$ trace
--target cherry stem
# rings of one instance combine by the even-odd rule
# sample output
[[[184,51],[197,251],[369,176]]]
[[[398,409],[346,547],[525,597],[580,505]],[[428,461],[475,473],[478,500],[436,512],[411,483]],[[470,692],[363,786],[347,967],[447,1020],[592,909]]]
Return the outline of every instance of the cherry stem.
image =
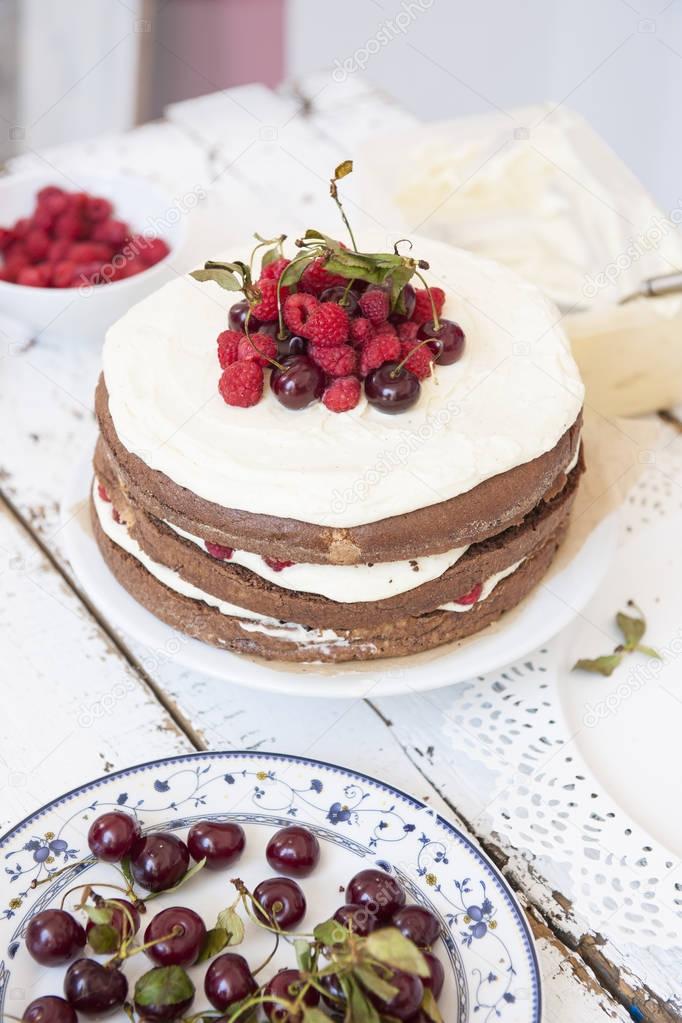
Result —
[[[330,194],[337,206],[350,237],[353,248],[355,252],[359,252],[353,232],[346,214],[338,194],[338,189],[336,180],[332,179],[330,183]]]
[[[110,968],[118,965],[124,960],[144,951],[160,942],[167,941],[180,936],[184,933],[184,928],[179,924],[175,924],[168,934],[157,937],[153,940],[134,947],[130,950],[122,945],[118,952],[105,966]]]
[[[389,375],[393,378],[397,376],[414,353],[423,346],[428,344],[431,338],[425,338],[416,344],[391,372]]]
[[[276,360],[271,358],[256,345],[249,331],[249,323],[252,313],[252,306],[250,306],[244,323],[244,332],[247,339],[256,353],[277,369],[284,370],[284,366]]]
[[[427,290],[432,310],[434,331],[440,330],[440,321],[433,297],[431,289],[429,285],[419,270],[415,269],[414,272]]]
[[[258,244],[252,250],[249,262],[249,266],[251,273],[253,270],[253,263],[256,252],[261,248],[267,245],[277,245],[281,256],[282,252],[282,245],[287,236],[283,234],[271,239],[265,239],[256,233],[254,236],[258,240]]]

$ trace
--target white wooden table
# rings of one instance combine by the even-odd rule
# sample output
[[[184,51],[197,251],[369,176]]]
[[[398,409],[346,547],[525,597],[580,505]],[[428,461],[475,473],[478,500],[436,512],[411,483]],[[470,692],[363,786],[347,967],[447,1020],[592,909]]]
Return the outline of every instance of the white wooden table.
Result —
[[[82,595],[63,554],[59,504],[73,464],[94,442],[93,390],[99,367],[99,339],[58,344],[39,338],[28,344],[0,335],[0,678],[0,832],[50,798],[85,780],[138,762],[196,749],[270,749],[346,763],[426,799],[474,835],[505,873],[526,909],[537,938],[545,985],[547,1021],[649,1020],[659,1023],[682,1019],[682,874],[678,860],[620,813],[582,762],[564,722],[557,719],[552,684],[575,632],[502,672],[436,693],[370,701],[305,701],[261,695],[182,670],[169,650],[150,650],[121,636]],[[249,236],[254,228],[278,232],[282,217],[298,226],[335,227],[335,215],[324,195],[331,167],[353,152],[369,131],[409,125],[413,119],[354,77],[341,85],[323,76],[275,94],[260,86],[245,87],[174,106],[165,122],[146,126],[125,135],[20,158],[14,166],[49,165],[75,179],[85,170],[132,169],[165,184],[177,197],[200,188],[207,195],[193,215],[194,251],[187,254],[188,264],[200,261],[227,236]],[[627,512],[631,525],[660,514],[664,528],[679,526],[682,458],[673,426]],[[584,637],[604,636],[615,608],[604,601],[578,623]],[[352,216],[359,230],[374,217],[356,204]]]

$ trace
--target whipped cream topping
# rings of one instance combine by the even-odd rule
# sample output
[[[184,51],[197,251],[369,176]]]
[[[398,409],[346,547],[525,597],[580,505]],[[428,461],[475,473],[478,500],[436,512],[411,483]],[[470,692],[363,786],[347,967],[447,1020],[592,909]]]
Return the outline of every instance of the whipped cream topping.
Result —
[[[485,480],[531,460],[551,449],[575,420],[583,403],[583,387],[555,308],[538,290],[498,264],[428,239],[414,239],[414,252],[431,263],[433,282],[443,286],[449,297],[443,314],[460,322],[467,335],[467,347],[459,363],[438,368],[433,378],[424,382],[418,404],[402,414],[388,416],[363,401],[351,412],[335,415],[318,402],[298,412],[280,406],[267,387],[259,405],[246,409],[227,406],[218,393],[217,335],[227,326],[227,310],[237,297],[212,282],[200,284],[189,276],[178,278],[135,306],[108,331],[102,357],[113,422],[122,444],[147,464],[203,498],[226,507],[332,527],[357,526],[430,506],[471,490]],[[230,256],[245,249],[235,244]]]
[[[469,546],[463,546],[439,555],[426,556],[405,561],[375,563],[371,565],[332,565],[296,563],[279,571],[273,570],[259,554],[234,549],[230,562],[244,567],[270,582],[282,588],[320,595],[341,603],[381,600],[413,589],[442,575],[463,556]],[[202,539],[165,520],[165,524],[181,536],[195,544],[206,554],[205,544]]]

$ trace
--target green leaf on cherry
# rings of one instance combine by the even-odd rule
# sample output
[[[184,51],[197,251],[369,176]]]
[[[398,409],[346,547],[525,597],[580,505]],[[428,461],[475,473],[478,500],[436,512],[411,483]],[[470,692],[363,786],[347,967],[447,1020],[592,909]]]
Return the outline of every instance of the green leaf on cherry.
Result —
[[[87,932],[88,943],[95,954],[110,954],[115,952],[119,949],[121,938],[119,932],[109,924],[105,923],[96,924]]]
[[[313,965],[311,948],[308,942],[303,939],[295,939],[294,946],[298,967],[301,972],[310,973]]]
[[[192,998],[195,993],[195,986],[185,970],[178,966],[155,967],[141,976],[136,982],[134,992],[134,1000],[136,1004],[143,1007],[150,1006],[171,1006]]]
[[[428,965],[423,955],[416,945],[406,937],[395,927],[386,927],[373,932],[366,938],[365,949],[370,956],[395,969],[414,974],[420,977],[429,977],[430,973]]]
[[[113,917],[113,911],[105,906],[94,906],[85,904],[83,907],[90,921],[94,924],[110,924]]]
[[[379,997],[382,1000],[388,1002],[398,993],[398,989],[368,966],[357,966],[353,972],[354,976],[360,981],[364,989]]]
[[[379,1014],[359,985],[352,977],[347,977],[341,982],[347,1001],[347,1008],[343,1023],[382,1023]]]
[[[343,944],[348,941],[349,936],[349,930],[333,918],[315,926],[313,933],[315,939],[321,944],[327,947]]]
[[[583,658],[578,660],[574,665],[573,670],[580,670],[593,673],[597,673],[607,677],[612,675],[614,671],[620,664],[623,657],[623,653],[615,653],[608,655],[604,655],[593,659]]]
[[[434,1023],[443,1023],[443,1018],[433,993],[430,988],[425,987],[424,994],[421,1006],[422,1011],[425,1016]]]
[[[301,256],[293,260],[285,269],[280,278],[281,287],[290,286],[298,283],[307,267],[308,267],[315,257],[312,255],[306,255],[305,257]]]
[[[130,865],[130,859],[126,855],[120,862],[119,866],[124,877],[130,889],[132,889],[135,884]]]
[[[245,931],[243,921],[235,907],[228,907],[220,912],[217,919],[216,928],[226,931],[228,937],[227,944],[232,946],[240,944],[244,939]]]
[[[233,272],[221,268],[211,269],[203,268],[192,272],[189,275],[199,282],[213,281],[218,284],[224,289],[230,291],[241,291],[243,286]]]
[[[197,959],[197,963],[201,963],[207,961],[224,950],[230,942],[230,933],[221,927],[216,927],[211,929],[207,930]]]

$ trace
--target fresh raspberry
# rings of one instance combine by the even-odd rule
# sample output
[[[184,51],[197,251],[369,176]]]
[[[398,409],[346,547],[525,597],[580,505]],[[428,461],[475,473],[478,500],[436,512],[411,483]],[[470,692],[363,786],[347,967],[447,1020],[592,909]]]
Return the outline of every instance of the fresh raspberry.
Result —
[[[308,352],[310,358],[328,374],[335,377],[345,377],[355,372],[357,367],[357,354],[349,345],[343,345],[326,348],[315,345],[311,345]]]
[[[234,549],[226,546],[205,541],[205,547],[208,553],[213,557],[219,560],[229,560],[233,557]]]
[[[424,288],[415,289],[415,306],[411,317],[411,321],[420,325],[433,319],[433,312],[428,290]],[[439,316],[444,306],[445,298],[445,292],[440,288],[431,286],[430,291],[438,314]]]
[[[67,254],[67,258],[78,264],[94,262],[103,263],[108,261],[112,255],[111,248],[108,244],[100,242],[84,241],[72,244],[69,248]]]
[[[8,228],[0,227],[0,252],[4,252],[14,240],[14,234],[12,230]]]
[[[356,317],[350,320],[349,330],[350,338],[354,344],[360,346],[365,344],[375,336],[375,328],[366,317]]]
[[[32,261],[38,263],[44,261],[48,255],[50,244],[50,240],[46,231],[39,228],[33,228],[26,236],[24,243],[26,251]]]
[[[71,241],[82,239],[87,235],[87,226],[80,216],[67,210],[59,215],[55,221],[53,229],[53,234],[56,239],[67,239]]]
[[[348,339],[349,325],[348,315],[340,305],[331,302],[319,304],[306,324],[307,335],[313,343],[322,347],[334,347],[342,344]]]
[[[168,245],[163,239],[155,237],[151,238],[145,236],[144,241],[139,250],[139,257],[146,266],[153,266],[168,256],[170,249]]]
[[[416,322],[408,321],[398,325],[397,334],[402,344],[403,343],[411,343],[412,346],[416,345],[419,326]]]
[[[267,557],[263,557],[263,559],[268,566],[275,572],[279,572],[286,568],[290,567],[296,563],[289,561],[281,561]]]
[[[317,308],[319,303],[313,295],[301,293],[297,293],[288,297],[283,306],[283,318],[286,325],[293,333],[307,338],[307,324],[310,317]]]
[[[252,315],[262,322],[270,322],[275,321],[278,317],[278,286],[277,281],[260,278],[257,284],[261,296],[259,301],[252,308]],[[288,290],[285,286],[280,289],[281,301],[284,302],[288,294]]]
[[[102,264],[98,261],[91,261],[86,263],[76,264],[73,281],[74,286],[99,285],[103,283],[102,272]]]
[[[68,251],[72,243],[67,239],[58,239],[51,242],[48,251],[48,261],[55,263],[67,258]]]
[[[291,261],[284,257],[280,257],[274,260],[261,270],[261,279],[265,279],[278,281],[284,271]]]
[[[97,486],[97,490],[99,498],[103,501],[109,503],[111,500],[106,489],[102,483],[98,482]]]
[[[254,361],[235,362],[224,370],[219,381],[219,390],[225,402],[230,405],[240,407],[249,407],[257,404],[263,394],[263,368]]]
[[[275,359],[277,355],[277,342],[273,337],[264,333],[259,332],[250,335],[251,340],[245,336],[240,339],[238,350],[238,359],[241,361],[254,361],[263,367],[270,365],[272,359]]]
[[[400,359],[400,343],[396,337],[386,335],[372,339],[362,348],[360,364],[361,375],[365,376],[372,370],[377,368],[385,362]]]
[[[68,206],[68,197],[66,193],[55,187],[51,189],[49,187],[38,192],[38,206],[40,210],[50,215],[53,219],[66,211]]]
[[[38,205],[32,217],[34,228],[37,228],[47,232],[51,231],[56,216],[45,206]]]
[[[237,361],[239,357],[238,352],[240,341],[245,337],[241,332],[232,330],[226,330],[220,333],[217,338],[218,354],[218,358],[220,365],[223,369]]]
[[[364,316],[370,320],[372,324],[377,325],[387,320],[390,311],[388,294],[383,290],[379,288],[370,288],[360,296],[359,303],[360,308]]]
[[[300,287],[302,291],[318,295],[324,290],[330,287],[347,284],[347,280],[343,276],[332,274],[325,269],[324,260],[322,257],[318,257],[307,266],[301,277],[300,283]]]
[[[91,240],[100,242],[104,242],[116,248],[121,248],[130,236],[130,229],[126,223],[119,220],[107,219],[95,224],[91,234]]]
[[[58,288],[67,288],[72,286],[76,272],[76,264],[70,260],[61,260],[53,264],[52,275],[52,286]]]
[[[418,347],[411,341],[401,342],[401,360],[406,358],[405,368],[414,374],[420,381],[425,379],[431,375],[432,365],[434,354],[426,343]]]
[[[85,207],[88,216],[91,221],[96,222],[104,221],[111,217],[113,210],[113,206],[107,199],[94,196],[89,196]]]
[[[359,379],[354,376],[345,376],[333,380],[323,393],[322,402],[329,410],[336,413],[349,411],[358,405],[361,392],[361,385]]]
[[[386,321],[379,324],[375,327],[375,337],[386,336],[393,337],[397,337],[397,331],[395,326],[389,322]]]
[[[474,605],[478,600],[482,592],[482,584],[478,583],[467,594],[457,597],[454,602],[455,603],[463,605]]]
[[[59,186],[51,185],[46,185],[37,192],[37,199],[39,203],[45,202],[55,196],[64,197],[66,200],[66,193]]]
[[[43,263],[32,266],[27,266],[20,270],[17,276],[17,283],[26,286],[44,288],[49,286],[50,282],[50,271],[48,265]]]
[[[19,218],[14,225],[13,230],[15,238],[21,240],[25,239],[33,225],[29,218]]]

